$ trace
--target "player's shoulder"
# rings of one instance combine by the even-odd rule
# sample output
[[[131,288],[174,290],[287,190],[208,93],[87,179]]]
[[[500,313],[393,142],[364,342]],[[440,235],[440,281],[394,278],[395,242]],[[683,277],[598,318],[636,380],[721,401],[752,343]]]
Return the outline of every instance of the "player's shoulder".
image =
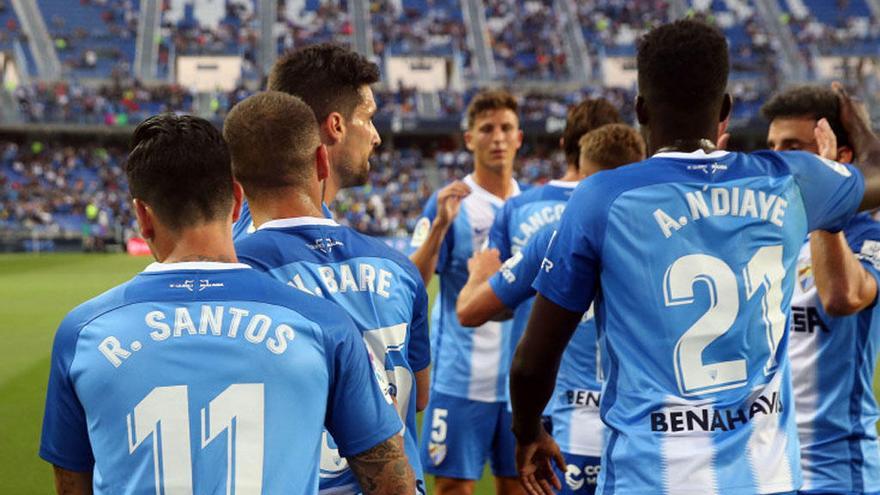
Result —
[[[762,150],[742,155],[748,157],[753,163],[761,164],[770,176],[809,174],[814,171],[827,169],[843,176],[848,177],[852,175],[851,168],[839,162],[822,157],[813,153],[802,151],[783,151]]]
[[[62,321],[58,329],[59,338],[62,334],[78,334],[85,326],[101,316],[112,312],[124,307],[132,302],[128,294],[128,289],[135,283],[135,278],[108,290],[78,305],[69,312]]]
[[[250,264],[256,263],[267,266],[273,266],[283,263],[286,251],[280,248],[278,239],[284,235],[271,229],[258,229],[252,233],[235,241],[234,247],[238,257]]]
[[[382,240],[357,231],[351,227],[343,226],[338,227],[343,230],[347,239],[352,243],[347,252],[353,255],[377,258],[381,258],[398,266],[399,270],[412,277],[414,281],[421,282],[421,276],[413,262],[409,258],[399,251],[390,246]]]

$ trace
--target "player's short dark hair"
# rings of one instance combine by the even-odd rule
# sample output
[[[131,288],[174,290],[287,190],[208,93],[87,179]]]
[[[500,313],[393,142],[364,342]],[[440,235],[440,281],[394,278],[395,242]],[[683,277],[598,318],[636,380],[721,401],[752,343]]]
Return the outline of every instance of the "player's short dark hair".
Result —
[[[828,87],[819,85],[802,85],[790,88],[773,95],[768,102],[761,107],[761,115],[770,122],[778,118],[809,118],[817,121],[823,118],[827,119],[837,139],[838,146],[849,146],[848,135],[840,119],[840,105],[836,93]]]
[[[150,117],[137,126],[131,138],[131,151],[126,162],[126,172],[131,196],[144,202],[150,206],[164,225],[175,231],[202,223],[216,221],[230,214],[234,200],[233,195],[233,180],[229,152],[219,130],[206,120],[195,116],[165,113]]]
[[[576,165],[579,159],[580,149],[579,141],[583,135],[607,124],[622,123],[623,121],[617,108],[607,100],[603,98],[590,99],[588,98],[570,108],[567,115],[566,126],[562,134],[565,157],[567,163]]]
[[[612,169],[627,164],[644,160],[646,152],[645,144],[640,134],[630,126],[623,124],[608,124],[585,134],[579,139],[580,159],[586,159],[604,169]]]
[[[305,47],[288,53],[279,58],[273,66],[268,77],[268,90],[284,92],[298,97],[310,106],[318,121],[324,121],[333,111],[342,114],[344,118],[349,119],[356,106],[361,102],[360,88],[365,85],[371,85],[379,81],[380,75],[378,66],[356,52],[335,44],[325,43]]]
[[[637,63],[639,91],[647,99],[668,109],[673,109],[685,115],[714,108],[715,103],[720,103],[726,90],[729,72],[729,57],[726,39],[719,29],[700,20],[684,19],[657,27],[640,38],[637,43]]]
[[[234,176],[242,185],[248,197],[258,197],[264,192],[271,193],[279,188],[299,185],[313,176],[316,150],[321,143],[317,121],[310,107],[298,97],[275,91],[266,91],[247,98],[234,106],[225,119],[223,133],[231,153]]]
[[[475,95],[469,103],[466,114],[468,129],[472,129],[478,116],[482,113],[491,110],[508,109],[518,116],[518,104],[514,96],[506,90],[502,89],[491,89],[481,91]]]

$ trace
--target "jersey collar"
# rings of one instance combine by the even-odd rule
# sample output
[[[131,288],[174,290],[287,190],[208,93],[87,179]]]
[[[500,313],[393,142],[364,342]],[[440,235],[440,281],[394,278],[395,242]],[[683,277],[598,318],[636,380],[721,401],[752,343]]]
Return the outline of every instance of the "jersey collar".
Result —
[[[574,189],[581,181],[572,181],[554,180],[548,181],[548,185],[564,188],[569,188]]]
[[[718,159],[727,156],[730,152],[723,150],[717,150],[707,154],[704,149],[699,149],[692,152],[663,152],[654,154],[651,158],[688,159],[695,160]]]
[[[462,181],[471,188],[472,192],[478,195],[483,196],[492,204],[499,207],[503,205],[505,200],[500,198],[481,187],[474,180],[472,174],[468,174]],[[511,198],[519,194],[520,192],[519,184],[512,178],[511,181],[513,188],[512,192],[510,196]]]
[[[264,223],[256,230],[270,229],[268,228],[277,229],[305,226],[339,226],[339,224],[333,219],[305,216],[307,217],[301,217],[278,219],[272,220]]]
[[[167,263],[153,262],[144,269],[142,273],[153,273],[192,270],[222,270],[245,269],[250,269],[250,266],[242,263],[212,262],[173,262]]]

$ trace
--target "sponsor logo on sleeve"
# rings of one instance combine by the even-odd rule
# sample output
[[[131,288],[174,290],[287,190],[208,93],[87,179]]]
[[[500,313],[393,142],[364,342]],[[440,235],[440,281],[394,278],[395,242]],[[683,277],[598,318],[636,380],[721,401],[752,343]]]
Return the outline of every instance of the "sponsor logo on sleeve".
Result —
[[[822,162],[834,171],[840,175],[846,177],[850,177],[851,173],[849,169],[844,165],[838,162],[819,156],[817,156]]]
[[[501,272],[502,276],[507,283],[512,284],[516,282],[516,276],[512,270],[520,263],[523,258],[522,252],[518,252],[513,256],[506,261],[504,263],[501,268]]]
[[[426,217],[421,217],[418,221],[414,229],[411,241],[411,247],[419,248],[426,240],[431,226],[431,221]]]

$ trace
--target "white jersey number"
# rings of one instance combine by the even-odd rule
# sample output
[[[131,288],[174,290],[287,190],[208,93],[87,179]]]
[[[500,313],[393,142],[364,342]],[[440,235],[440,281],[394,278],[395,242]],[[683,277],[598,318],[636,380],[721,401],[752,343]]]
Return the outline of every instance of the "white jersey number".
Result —
[[[747,383],[747,364],[745,359],[741,359],[705,364],[702,357],[703,351],[714,341],[729,330],[735,321],[739,311],[740,301],[736,277],[732,269],[721,259],[706,254],[695,254],[681,257],[671,264],[664,275],[664,301],[666,306],[688,305],[694,303],[694,285],[698,282],[704,282],[709,290],[710,307],[679,339],[674,349],[673,364],[679,390],[684,396],[711,393],[742,386]],[[760,247],[743,271],[747,299],[753,298],[761,287],[765,289],[762,294],[762,315],[770,356],[764,368],[766,374],[772,373],[777,367],[775,355],[785,327],[785,316],[781,308],[783,297],[781,284],[785,274],[782,262],[782,245]]]
[[[155,387],[126,417],[129,451],[132,455],[144,441],[152,437],[152,450],[156,491],[156,495],[189,495],[193,493],[191,452],[190,447],[190,425],[187,385]],[[232,384],[212,400],[207,408],[201,409],[201,449],[205,447],[223,432],[227,431],[227,474],[226,493],[240,495],[259,495],[262,491],[263,451],[264,439],[264,384]]]

